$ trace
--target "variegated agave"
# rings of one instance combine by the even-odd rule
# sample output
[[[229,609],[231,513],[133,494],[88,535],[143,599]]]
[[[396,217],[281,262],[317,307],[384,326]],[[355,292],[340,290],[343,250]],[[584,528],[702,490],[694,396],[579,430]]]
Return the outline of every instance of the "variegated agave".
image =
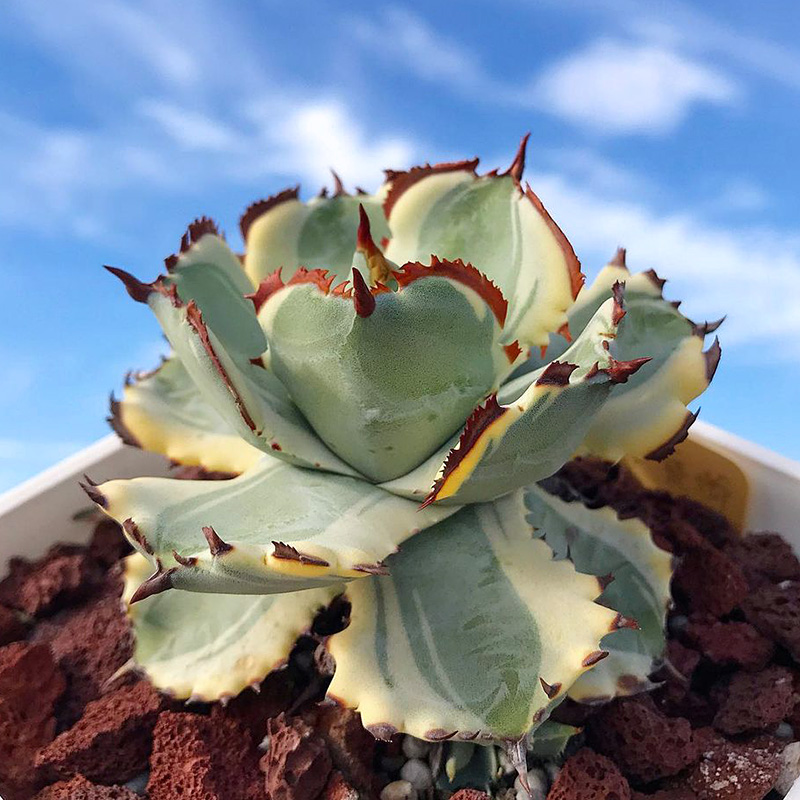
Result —
[[[327,641],[337,666],[329,693],[360,712],[365,725],[380,737],[400,730],[426,739],[517,740],[540,725],[567,695],[586,701],[642,689],[661,649],[671,563],[641,522],[559,499],[537,485],[578,452],[616,460],[628,455],[662,459],[680,442],[694,417],[685,406],[708,386],[720,356],[717,342],[703,353],[703,338],[714,326],[693,324],[663,297],[656,273],[629,274],[622,250],[587,287],[571,245],[522,178],[526,140],[508,171],[477,174],[477,160],[389,172],[377,195],[323,194],[304,204],[294,188],[251,206],[240,220],[246,254],[235,255],[209,219],[193,222],[163,275],[148,285],[115,268],[133,298],[151,306],[174,351],[158,370],[128,380],[122,401],[113,403],[112,423],[125,440],[189,465],[239,474],[228,481],[119,480],[85,488],[121,526],[138,552],[128,560],[126,594],[136,634],[136,659],[155,684],[179,697],[211,700],[236,694],[280,664],[321,607],[343,592],[352,605],[350,626]]]

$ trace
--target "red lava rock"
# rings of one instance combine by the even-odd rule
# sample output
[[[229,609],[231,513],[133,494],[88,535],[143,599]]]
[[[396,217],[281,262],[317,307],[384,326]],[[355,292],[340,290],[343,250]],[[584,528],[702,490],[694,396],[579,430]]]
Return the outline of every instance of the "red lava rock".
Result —
[[[128,542],[122,532],[121,528],[117,522],[109,518],[105,518],[96,524],[88,547],[88,551],[91,557],[104,568],[108,568],[120,559],[131,553],[133,549]]]
[[[800,563],[792,548],[779,534],[771,532],[760,532],[749,534],[734,541],[725,548],[725,552],[741,566],[752,588],[758,588],[770,583],[777,583],[787,580],[800,580]]]
[[[589,720],[586,730],[589,745],[613,760],[627,777],[636,783],[648,783],[663,777],[674,775],[698,759],[698,751],[692,736],[691,726],[687,719],[666,717],[657,707],[651,695],[639,695],[609,703],[594,717]]]
[[[293,699],[294,687],[287,670],[278,670],[269,674],[259,686],[257,695],[253,690],[245,690],[224,706],[220,702],[211,706],[211,720],[222,718],[234,719],[249,731],[255,746],[259,745],[267,734],[268,720],[287,710]]]
[[[554,709],[549,718],[555,722],[581,728],[585,726],[589,718],[595,714],[599,707],[593,705],[576,702],[567,697]]]
[[[70,780],[56,783],[49,786],[37,794],[33,800],[139,800],[138,795],[123,786],[102,786],[91,782],[81,776],[77,776]]]
[[[707,543],[700,547],[689,548],[684,554],[674,574],[672,586],[675,593],[683,598],[692,612],[708,613],[716,617],[728,614],[744,600],[748,592],[748,583],[739,565],[725,554]]]
[[[763,800],[774,784],[780,771],[780,755],[770,747],[754,744],[734,743],[718,737],[713,743],[703,748],[700,760],[689,772],[685,780],[686,785],[694,792],[697,800]]]
[[[65,688],[65,682],[47,646],[17,642],[0,648],[0,793],[10,800],[16,796],[30,796],[39,781],[33,765],[36,751],[52,740],[55,731],[54,704]]]
[[[366,794],[377,792],[376,777],[372,766],[375,751],[376,739],[363,726],[360,715],[356,712],[336,704],[322,704],[314,707],[304,715],[304,720],[325,740],[334,765],[356,789]]]
[[[742,609],[747,619],[761,634],[787,649],[795,661],[800,662],[800,582],[783,582],[776,585],[764,587],[750,594],[742,604]]]
[[[359,800],[359,794],[357,790],[347,782],[341,772],[334,770],[331,774],[322,794],[323,800]]]
[[[693,728],[700,728],[711,725],[717,710],[717,703],[705,693],[699,691],[689,690],[683,697],[675,699],[668,696],[662,700],[661,704],[666,714],[671,717],[678,717],[688,720]]]
[[[42,559],[35,561],[19,558],[10,559],[9,574],[0,583],[0,603],[37,617],[49,614],[69,603],[84,596],[102,581],[102,573],[95,563],[82,548],[55,546]]]
[[[774,651],[774,645],[751,625],[743,622],[722,622],[713,620],[691,620],[686,630],[686,637],[701,650],[703,654],[714,663],[726,666],[737,666],[750,671],[762,670],[770,661]]]
[[[4,606],[0,605],[0,646],[24,639],[27,634],[27,627],[20,617],[18,613]]]
[[[490,800],[489,794],[475,789],[464,788],[457,791],[450,797],[450,800]]]
[[[703,549],[709,547],[709,543],[705,541],[699,531],[691,524],[673,514],[665,522],[650,522],[654,540],[661,548],[679,555],[698,549]]]
[[[124,783],[146,770],[152,746],[152,732],[160,712],[166,705],[165,699],[145,680],[130,686],[126,686],[109,693],[87,705],[82,716],[74,726],[61,734],[38,754],[37,765],[59,778],[68,778],[79,774],[99,783]]]
[[[268,800],[314,800],[322,793],[332,769],[332,761],[325,740],[300,718],[288,718],[282,714],[269,722],[269,749],[260,761],[260,766],[265,775],[266,796]]]
[[[666,660],[671,668],[662,668],[658,674],[658,679],[664,681],[666,694],[671,701],[680,701],[689,691],[692,676],[701,659],[700,653],[685,646],[676,640],[669,640],[667,644]]]
[[[547,800],[631,800],[631,790],[626,780],[612,761],[588,748],[584,748],[567,760],[560,771],[547,796]]]
[[[778,724],[790,714],[795,703],[792,675],[788,669],[778,666],[771,666],[758,673],[738,672],[730,680],[713,723],[716,729],[730,735],[751,731],[763,730]]]
[[[674,498],[673,513],[689,523],[709,542],[717,548],[722,548],[731,542],[738,541],[740,536],[724,515],[688,497],[683,496]]]
[[[252,743],[250,733],[235,721],[222,719],[212,720],[208,717],[190,713],[165,711],[161,713],[153,733],[153,750],[150,760],[150,775],[147,786],[148,800],[264,800],[263,780],[258,767],[258,752]]]
[[[59,709],[59,716],[67,724],[72,724],[79,716],[87,703],[100,697],[109,688],[107,682],[132,656],[132,638],[129,624],[118,600],[121,589],[118,576],[110,575],[103,592],[82,606],[64,611],[52,618],[39,623],[32,638],[49,645],[58,664],[68,681],[68,689]]]

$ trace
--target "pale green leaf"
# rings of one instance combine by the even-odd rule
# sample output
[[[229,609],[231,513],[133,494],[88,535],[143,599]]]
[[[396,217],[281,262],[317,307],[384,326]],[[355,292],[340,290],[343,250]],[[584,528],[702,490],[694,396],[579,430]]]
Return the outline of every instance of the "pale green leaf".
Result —
[[[382,562],[406,538],[443,518],[453,510],[433,509],[419,513],[417,505],[357,479],[293,467],[275,459],[265,458],[241,476],[227,481],[191,481],[157,478],[108,481],[94,490],[105,513],[120,522],[132,543],[159,572],[150,585],[202,592],[235,593],[277,593],[324,586],[367,575],[382,568]],[[223,543],[215,545],[214,536]]]
[[[537,486],[530,486],[526,492],[526,503],[530,512],[528,519],[552,550],[557,559],[569,558],[579,572],[612,579],[598,601],[638,624],[638,630],[627,628],[611,633],[603,639],[602,646],[612,654],[586,676],[581,677],[569,691],[571,697],[584,701],[604,699],[650,687],[647,677],[652,670],[654,660],[662,655],[665,645],[665,619],[670,600],[670,582],[672,575],[672,556],[653,543],[649,528],[638,518],[621,520],[612,508],[591,509],[578,502],[566,502]]]
[[[545,345],[550,332],[558,330],[566,321],[566,314],[581,283],[580,266],[569,243],[529,188],[525,190],[511,174],[478,177],[474,172],[475,162],[466,162],[456,169],[419,168],[393,178],[387,201],[389,224],[393,234],[385,255],[397,263],[428,259],[431,254],[451,260],[461,259],[472,264],[498,285],[509,302],[508,334],[524,345]]]
[[[573,736],[582,729],[565,724],[547,720],[530,735],[528,743],[528,753],[535,758],[546,760],[551,760],[560,756]],[[601,667],[603,662],[602,662],[585,674],[580,680],[587,678]]]
[[[695,325],[661,295],[661,280],[652,272],[631,274],[620,259],[604,267],[592,284],[584,287],[568,314],[569,329],[574,337],[582,331],[597,308],[611,296],[614,283],[618,281],[625,283],[625,305],[627,314],[616,343],[616,357],[624,360],[646,356],[652,359],[624,384],[615,388],[609,400],[596,416],[583,445],[583,451],[615,462],[625,455],[662,458],[669,454],[694,419],[686,406],[707,388],[716,368],[719,357],[718,345],[703,353],[703,344],[706,332],[715,328]],[[542,358],[534,352],[522,372],[537,369],[550,360],[561,357],[569,344],[563,336],[553,335],[546,353]]]
[[[386,560],[391,574],[349,584],[346,593],[352,604],[351,625],[328,641],[337,666],[329,692],[361,713],[364,724],[382,736],[396,729],[427,740],[452,737],[483,741],[520,738],[543,720],[572,684],[596,659],[599,642],[610,628],[615,613],[593,602],[600,589],[595,578],[578,574],[568,561],[553,561],[549,547],[534,538],[526,517],[522,491],[488,504],[471,506],[406,542],[399,553]]]
[[[246,243],[245,270],[255,286],[268,275],[281,267],[288,278],[298,267],[326,269],[341,280],[348,279],[356,247],[356,235],[359,219],[358,206],[362,203],[370,218],[373,236],[378,244],[389,235],[379,196],[361,195],[350,196],[341,194],[331,197],[318,197],[306,203],[299,200],[297,191],[289,190],[269,200],[254,204],[244,215],[242,225],[243,233]]]
[[[180,464],[201,466],[208,470],[236,473],[245,471],[263,456],[263,452],[247,443],[201,394],[180,361],[174,357],[165,361],[159,368],[148,374],[134,376],[124,387],[122,399],[112,407],[115,415],[115,428],[124,430],[143,449],[159,453]]]
[[[254,364],[239,354],[239,350],[229,350],[191,304],[186,305],[175,301],[168,291],[155,289],[149,293],[147,301],[160,323],[177,356],[204,399],[247,444],[297,465],[326,469],[344,474],[354,474],[354,470],[329,451],[320,440],[293,402],[278,378],[269,370]]]
[[[486,501],[553,474],[575,453],[620,376],[614,361],[619,312],[616,301],[608,300],[597,310],[589,324],[557,363],[527,374],[504,385],[496,397],[474,413],[459,439],[452,440],[419,467],[403,477],[383,484],[388,490],[409,497],[425,496],[433,485],[428,501],[462,503]],[[567,364],[575,365],[575,370],[564,369]]]
[[[285,663],[298,636],[309,629],[317,611],[328,604],[344,587],[336,584],[322,588],[275,595],[236,595],[169,592],[150,597],[127,607],[134,635],[134,658],[137,668],[144,671],[155,687],[179,699],[211,701],[236,695],[249,686],[259,684],[269,672]],[[147,579],[153,569],[150,562],[138,552],[126,559],[123,601],[128,602],[136,589]]]
[[[186,304],[192,299],[200,309],[208,325],[231,352],[235,352],[246,358],[257,358],[266,350],[267,342],[256,318],[253,303],[244,297],[255,290],[244,271],[238,257],[230,249],[209,220],[198,220],[190,226],[183,239],[181,251],[167,260],[168,272],[165,283],[176,287],[180,299]]]
[[[435,264],[430,267],[412,266],[414,279],[395,292],[378,292],[372,295],[376,307],[367,317],[357,314],[351,296],[327,292],[316,283],[286,284],[272,293],[258,313],[270,342],[270,370],[285,384],[293,399],[331,451],[374,481],[387,480],[409,472],[451,437],[476,405],[492,392],[509,370],[515,354],[504,349],[502,325],[489,303],[495,298],[486,296],[467,283],[478,276],[462,265]]]

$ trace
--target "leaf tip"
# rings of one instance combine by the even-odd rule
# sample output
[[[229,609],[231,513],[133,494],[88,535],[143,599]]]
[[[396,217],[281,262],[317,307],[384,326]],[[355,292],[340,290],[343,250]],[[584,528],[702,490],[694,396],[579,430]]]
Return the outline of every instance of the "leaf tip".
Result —
[[[362,318],[367,318],[371,316],[375,309],[376,305],[376,300],[371,292],[359,270],[353,266],[352,271],[353,303],[357,315]]]
[[[141,281],[125,270],[108,265],[104,265],[105,269],[120,280],[125,287],[130,297],[137,302],[143,303],[147,303],[149,296],[154,290],[153,285]]]

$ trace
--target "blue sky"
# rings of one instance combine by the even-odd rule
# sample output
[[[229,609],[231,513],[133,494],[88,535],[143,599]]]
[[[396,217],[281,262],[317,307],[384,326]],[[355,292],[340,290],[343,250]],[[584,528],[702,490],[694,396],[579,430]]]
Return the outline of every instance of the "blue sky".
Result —
[[[156,322],[100,266],[122,265],[147,280],[155,276],[192,217],[213,215],[238,246],[237,216],[249,202],[300,180],[308,196],[330,181],[328,166],[336,167],[348,185],[378,186],[383,168],[480,154],[485,168],[508,164],[523,131],[532,131],[527,177],[572,241],[590,277],[622,243],[634,269],[656,268],[690,317],[713,319],[729,314],[720,334],[725,354],[714,384],[702,399],[702,418],[800,459],[797,401],[800,327],[800,234],[797,143],[800,118],[800,7],[785,0],[756,7],[750,2],[716,0],[699,5],[633,0],[506,0],[392,4],[107,0],[8,0],[0,6],[0,294],[2,390],[0,394],[0,489],[6,488],[104,434],[107,397],[127,369],[153,366],[164,347]]]

